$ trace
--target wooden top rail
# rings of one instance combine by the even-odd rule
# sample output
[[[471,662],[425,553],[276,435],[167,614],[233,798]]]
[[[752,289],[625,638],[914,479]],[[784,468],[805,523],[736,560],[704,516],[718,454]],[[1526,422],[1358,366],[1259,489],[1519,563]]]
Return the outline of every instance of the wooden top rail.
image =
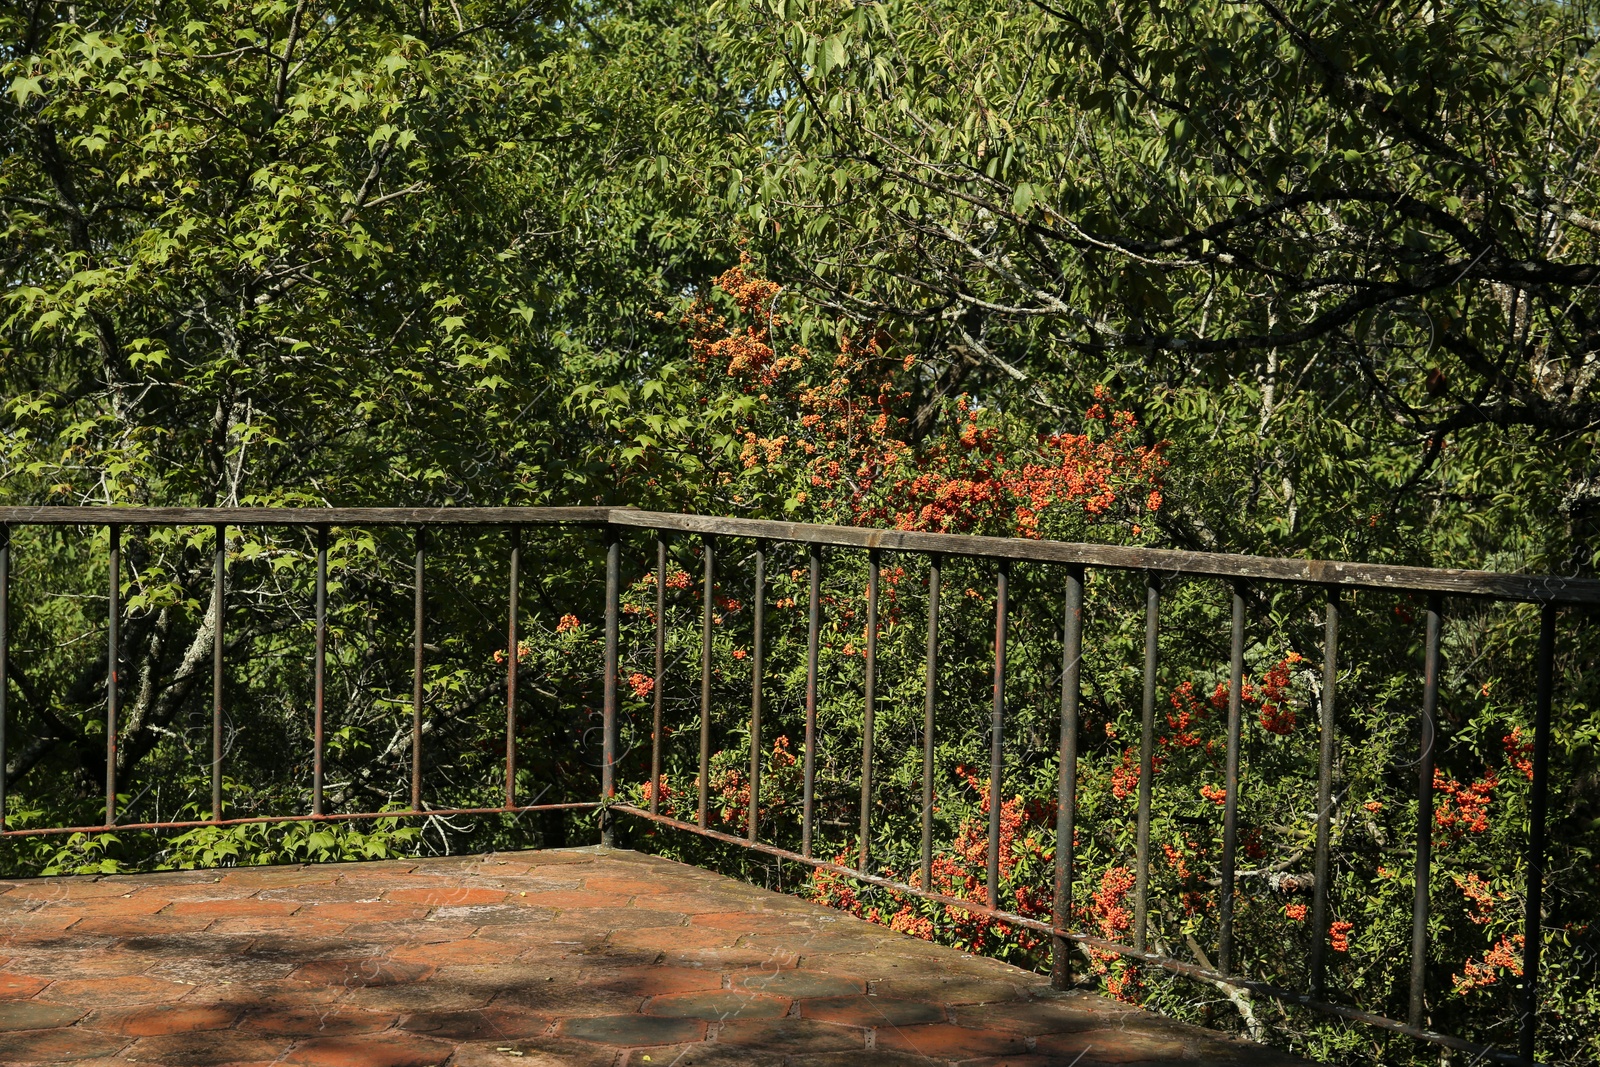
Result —
[[[1600,604],[1600,580],[1466,570],[1308,560],[1036,540],[656,513],[629,509],[612,511],[610,523],[654,529],[839,546],[1064,564],[1182,575],[1430,593],[1545,603]]]
[[[1191,576],[1411,592],[1557,604],[1600,604],[1600,579],[1270,557],[1009,538],[649,512],[630,508],[580,507],[302,508],[145,508],[107,507],[0,507],[0,525],[171,525],[406,526],[615,525],[656,530],[824,545],[1085,566]]]

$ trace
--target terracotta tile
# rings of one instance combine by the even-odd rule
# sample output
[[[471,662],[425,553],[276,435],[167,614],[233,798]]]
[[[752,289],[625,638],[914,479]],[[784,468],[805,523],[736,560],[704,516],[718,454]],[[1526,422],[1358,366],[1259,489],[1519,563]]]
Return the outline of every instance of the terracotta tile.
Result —
[[[535,939],[526,943],[528,947],[518,957],[518,962],[525,965],[562,968],[576,965],[586,957],[604,949],[610,936],[610,932],[565,928],[551,931],[552,936],[546,939]],[[649,958],[640,962],[647,963],[658,962],[661,952],[649,952]]]
[[[301,965],[290,976],[292,980],[319,985],[343,986],[349,988],[410,984],[425,980],[435,969],[427,965],[374,957],[361,959],[332,959],[318,960]]]
[[[876,1037],[877,1047],[912,1053],[934,1059],[967,1059],[983,1056],[1002,1056],[1026,1051],[1026,1040],[1019,1035],[992,1031],[976,1030],[944,1023],[899,1027],[887,1027],[878,1031]]]
[[[581,893],[583,886],[581,880],[553,873],[495,879],[492,888],[504,889],[508,894],[506,903],[517,904],[526,903],[527,896],[543,893]]]
[[[736,1018],[755,1019],[781,1018],[788,1014],[791,1002],[788,998],[741,991],[740,990],[715,990],[657,996],[646,1003],[644,1010],[647,1014],[718,1021]]]
[[[0,1002],[0,1032],[41,1029],[70,1026],[86,1013],[86,1008],[67,1004],[34,1000]]]
[[[150,967],[146,973],[149,977],[201,986],[221,985],[228,983],[247,983],[287,978],[294,968],[294,963],[266,959],[246,953],[227,955],[197,955],[187,959],[164,959]]]
[[[332,1010],[329,1006],[344,999],[352,992],[341,987],[317,987],[294,983],[267,982],[254,985],[239,983],[220,983],[216,985],[197,985],[184,999],[184,1003],[192,1005],[211,1004],[233,1008],[243,1013],[256,1013],[276,1011]]]
[[[675,1044],[700,1040],[704,1035],[706,1023],[694,1019],[662,1017],[634,1014],[565,1019],[561,1023],[558,1030],[563,1036],[579,1038],[593,1042],[624,1047]]]
[[[58,1064],[106,1057],[117,1052],[129,1043],[129,1039],[123,1036],[91,1032],[74,1028],[35,1030],[6,1033],[3,1045],[8,1067],[37,1064],[54,1066]]]
[[[428,1040],[414,1035],[387,1035],[316,1038],[299,1044],[283,1058],[282,1062],[320,1067],[439,1067],[449,1059],[455,1048],[450,1044]]]
[[[723,948],[680,950],[672,949],[664,950],[660,962],[664,964],[706,968],[718,968],[730,971],[759,971],[769,973],[778,970],[795,968],[801,957],[795,952],[775,952],[771,950],[756,950],[736,948]]]
[[[495,904],[505,900],[508,894],[502,890],[453,886],[443,886],[430,889],[402,889],[386,892],[383,897],[389,901],[427,905],[431,907],[458,907],[470,905]]]
[[[623,968],[596,983],[601,988],[644,997],[686,992],[708,991],[723,988],[722,972],[716,970],[661,966]]]
[[[135,1004],[142,1003],[169,1003],[188,993],[191,987],[178,983],[141,976],[127,977],[78,979],[60,979],[50,985],[42,995],[53,1000],[77,1003]]]
[[[128,917],[152,915],[168,906],[171,902],[166,896],[141,894],[137,895],[122,894],[88,898],[75,897],[45,905],[49,911],[71,912],[81,918],[96,917]]]
[[[514,1040],[538,1037],[553,1027],[552,1020],[526,1012],[499,1008],[477,1010],[421,1012],[405,1016],[400,1023],[401,1029],[434,1038],[458,1041]]]
[[[128,885],[134,896],[147,895],[159,896],[171,902],[213,899],[242,899],[254,894],[250,891],[236,885],[224,884],[220,875],[214,875],[186,883],[168,881],[166,877],[137,886]]]
[[[94,876],[74,876],[70,875],[6,881],[8,896],[37,901],[63,900],[68,898],[83,899],[101,896],[120,896],[128,892],[128,887],[113,880]]]
[[[337,1001],[342,1009],[399,1013],[400,1014],[430,1010],[465,1010],[483,1007],[491,1001],[492,993],[470,988],[459,988],[432,981],[408,985],[362,987],[349,990]]]
[[[861,1067],[864,1061],[863,1053],[855,1052],[838,1052],[834,1053],[821,1053],[792,1057],[786,1061],[786,1067]],[[927,1058],[916,1054],[876,1047],[868,1053],[871,1067],[935,1067]],[[1047,1067],[1088,1067],[1088,1065],[1075,1065],[1068,1063],[1054,1062]],[[1016,1067],[1044,1067],[1044,1065],[1026,1064],[1019,1060]],[[996,1067],[1012,1061],[1007,1060],[997,1062]]]
[[[737,899],[714,893],[697,893],[667,892],[653,894],[647,899],[652,907],[691,915],[742,911],[748,906]]]
[[[614,1067],[627,1052],[616,1047],[557,1037],[542,1036],[535,1039],[463,1044],[457,1050],[449,1067],[545,1067]],[[671,1067],[671,1059],[651,1060],[652,1067]],[[518,1056],[503,1050],[508,1048]],[[686,1063],[677,1067],[689,1067]]]
[[[404,867],[389,869],[376,869],[358,872],[341,869],[333,884],[341,887],[359,889],[373,896],[380,896],[383,892],[405,888],[428,887],[442,884],[440,879],[425,876],[413,877]]]
[[[30,975],[0,972],[0,1000],[20,1000],[32,997],[48,984],[48,979]]]
[[[213,919],[223,917],[245,915],[256,917],[287,916],[297,911],[302,905],[294,901],[262,900],[249,897],[241,899],[211,899],[174,901],[170,906],[170,913],[179,917],[190,917],[201,916]]]
[[[256,936],[276,934],[284,930],[285,924],[280,920],[246,916],[217,918],[206,928],[206,932],[230,936]],[[296,934],[307,938],[334,937],[343,933],[349,924],[346,920],[313,921],[298,912],[294,917],[293,928]]]
[[[871,981],[892,977],[926,975],[929,971],[920,961],[905,957],[876,953],[833,953],[817,952],[811,945],[803,945],[797,966],[799,970],[829,973],[846,973]]]
[[[713,1042],[660,1047],[628,1049],[624,1054],[623,1063],[628,1067],[786,1067],[790,1064],[810,1063],[810,1057],[790,1056],[778,1051],[765,1051]],[[858,1057],[855,1062],[860,1067],[860,1052],[846,1054]],[[916,1067],[935,1067],[924,1060]],[[877,1063],[875,1058],[871,1063],[876,1067]]]
[[[330,1004],[319,1010],[286,1002],[249,1011],[238,1027],[243,1031],[301,1039],[381,1032],[395,1025],[399,1017],[392,1012],[348,1010],[338,1004]]]
[[[256,888],[292,885],[332,884],[338,875],[338,868],[335,864],[312,868],[304,865],[236,867],[222,875],[223,883]]]
[[[655,926],[642,928],[614,929],[608,943],[619,948],[628,948],[658,952],[669,950],[680,952],[688,950],[709,951],[732,947],[735,937],[731,932],[712,930],[695,930],[679,926]]]
[[[883,1026],[903,1026],[947,1021],[945,1008],[924,1001],[902,1000],[887,997],[859,995],[802,1000],[798,1005],[800,1017],[841,1025],[868,1028]]]
[[[1082,1056],[1084,1064],[1114,1064],[1187,1058],[1184,1042],[1164,1035],[1153,1035],[1122,1027],[1074,1033],[1045,1035],[1037,1039],[1035,1047],[1039,1053],[1065,1058]]]
[[[452,921],[439,921],[432,916],[420,922],[410,920],[395,922],[356,923],[343,928],[343,936],[359,941],[389,944],[456,940],[471,936],[478,927],[473,923]]]
[[[179,936],[205,931],[215,919],[215,916],[199,915],[179,915],[169,911],[140,919],[138,925],[141,930],[147,930],[150,936]],[[126,916],[108,915],[95,915],[82,918],[70,928],[73,934],[84,936],[104,936],[120,938],[129,930],[130,924]]]
[[[261,889],[257,893],[257,899],[263,900],[296,902],[304,904],[319,903],[375,902],[381,899],[382,889],[371,886],[351,886],[328,883],[294,884]]]
[[[953,1021],[959,1025],[1004,1030],[1024,1035],[1031,1035],[1099,1029],[1107,1026],[1108,1014],[1087,1010],[1074,1001],[1030,1000],[1019,1003],[990,1003],[978,1005],[959,1005],[952,1008]]]
[[[316,921],[351,923],[392,922],[420,920],[427,914],[428,908],[423,905],[396,902],[376,901],[343,902],[308,904],[303,906],[295,917]]]
[[[536,928],[544,924],[554,922],[560,914],[559,910],[518,904],[503,903],[490,905],[446,906],[435,908],[426,921],[431,924],[452,924],[482,927],[514,927],[527,930],[529,936],[538,936],[539,932]]]
[[[569,909],[626,908],[633,899],[632,894],[616,894],[583,889],[573,890],[552,890],[516,892],[506,898],[508,902],[548,908]]]
[[[67,951],[34,955],[27,958],[28,971],[42,977],[63,978],[123,977],[137,975],[149,970],[157,961],[147,956],[131,953],[120,952],[110,948],[92,952]]]
[[[729,912],[724,911],[691,915],[688,922],[692,928],[702,927],[728,931],[747,932],[792,929],[803,936],[814,927],[804,919],[781,915],[776,916],[764,913],[747,911]]]
[[[926,1000],[949,1004],[981,1004],[1019,1001],[1024,997],[1017,985],[1005,981],[957,976],[934,976],[930,977],[898,977],[880,980],[873,983],[873,991],[879,995]]]
[[[619,934],[597,944],[566,953],[549,963],[558,966],[584,965],[594,968],[616,969],[621,967],[651,965],[663,962],[664,952],[654,947],[636,947],[616,941],[623,935]],[[547,958],[536,952],[530,952],[518,957],[519,962],[528,963],[544,962]]]
[[[25,917],[8,917],[6,924],[6,942],[8,949],[24,945],[51,941],[82,920],[82,916],[74,912],[59,910],[41,911],[28,912]]]
[[[631,907],[618,907],[568,908],[560,909],[560,921],[564,923],[582,924],[591,928],[617,930],[650,927],[662,927],[683,928],[687,926],[687,916],[681,913],[668,912],[635,906]]]
[[[859,1029],[836,1026],[806,1019],[792,1018],[769,1020],[734,1019],[720,1024],[717,1041],[722,1044],[762,1051],[794,1054],[862,1049],[865,1045],[865,1032]]]
[[[101,883],[118,885],[125,891],[131,888],[150,886],[184,887],[188,886],[214,884],[220,880],[225,869],[215,868],[197,868],[185,870],[176,870],[101,876]]]
[[[739,988],[788,996],[792,998],[808,998],[841,996],[866,993],[866,983],[855,976],[792,970],[783,970],[774,972],[746,974],[735,979],[734,984]]]
[[[286,1041],[267,1040],[251,1033],[241,1033],[236,1030],[207,1030],[201,1033],[177,1033],[168,1037],[142,1037],[123,1053],[126,1058],[144,1064],[157,1064],[161,1067],[219,1067],[277,1057],[286,1047]]]
[[[584,887],[598,891],[613,894],[637,895],[653,903],[656,896],[672,887],[676,879],[668,872],[666,877],[653,879],[624,876],[597,875],[584,878]]]
[[[181,1004],[96,1011],[78,1024],[84,1028],[139,1037],[160,1036],[231,1028],[240,1013],[235,1009],[220,1005],[189,1005]]]
[[[414,861],[418,872],[446,872],[458,875],[467,875],[504,865],[507,861],[496,853],[478,853],[480,854],[422,858]]]
[[[542,1015],[570,1017],[626,1014],[638,1011],[644,1002],[644,997],[599,988],[591,975],[577,979],[557,977],[547,981],[533,981],[517,987],[502,989],[496,994],[492,1003],[494,1007],[523,1010]]]
[[[151,919],[139,924],[136,935],[121,938],[114,946],[114,951],[158,958],[188,958],[198,954],[232,954],[246,951],[254,939],[246,935],[227,935],[203,929],[199,931],[172,931],[156,927]]]
[[[507,963],[452,964],[439,968],[433,979],[433,984],[456,986],[482,986],[496,990],[522,987],[531,984],[555,980],[570,981],[582,978],[597,982],[611,971],[595,972],[580,959],[568,962]]]
[[[390,943],[382,939],[360,939],[347,934],[335,937],[325,937],[319,928],[306,929],[306,925],[297,916],[294,922],[286,924],[280,923],[272,933],[252,937],[247,952],[251,959],[267,962],[288,962],[297,965],[314,960],[365,958],[383,955]]]
[[[525,949],[519,945],[509,945],[489,940],[470,938],[461,940],[403,945],[395,948],[387,954],[391,959],[437,966],[453,963],[469,963],[491,961],[510,961]]]
[[[534,867],[578,865],[597,862],[599,857],[595,852],[575,849],[561,850],[528,850],[516,853],[502,853],[506,857],[514,856]]]

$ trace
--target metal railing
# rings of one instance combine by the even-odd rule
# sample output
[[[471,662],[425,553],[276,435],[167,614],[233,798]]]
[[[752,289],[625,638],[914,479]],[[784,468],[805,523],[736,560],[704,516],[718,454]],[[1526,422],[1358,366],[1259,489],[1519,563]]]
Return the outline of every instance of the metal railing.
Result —
[[[622,508],[196,509],[0,507],[0,768],[5,766],[11,529],[27,525],[110,527],[105,824],[101,826],[5,829],[4,775],[0,773],[0,837],[121,829],[162,829],[249,823],[600,808],[602,841],[613,842],[616,812],[1014,925],[1050,938],[1053,979],[1062,988],[1071,980],[1068,948],[1076,943],[1182,975],[1268,995],[1293,1005],[1496,1060],[1532,1064],[1537,1031],[1542,894],[1547,852],[1548,766],[1557,608],[1600,604],[1600,581],[1546,576],[1315,561],[657,513]],[[214,611],[211,820],[117,823],[116,800],[121,530],[122,526],[305,526],[317,531],[314,757],[310,812],[296,815],[224,819],[221,787],[224,567],[220,535],[213,565]],[[1533,740],[1519,1049],[1512,1054],[1424,1028],[1441,622],[1445,597],[1534,603],[1540,606]],[[1422,707],[1418,722],[1415,855],[1408,1017],[1401,1021],[1324,1000],[1341,599],[1345,590],[1381,590],[1427,595]],[[1245,642],[1245,583],[1284,583],[1326,590],[1312,915],[1308,989],[1288,989],[1234,973],[1234,903],[1239,835],[1241,704]],[[1232,585],[1223,839],[1217,905],[1220,929],[1214,970],[1149,949],[1150,831],[1162,584],[1178,576],[1219,579]],[[324,812],[323,775],[328,529],[375,526],[411,527],[416,531],[410,811]],[[516,797],[518,628],[521,529],[555,525],[599,527],[606,544],[601,799],[594,801],[518,805]],[[439,525],[510,529],[504,805],[494,807],[427,809],[422,802],[425,530]],[[1092,568],[1145,575],[1145,639],[1132,946],[1071,929],[1085,575]],[[703,539],[698,801],[693,822],[663,814],[654,788],[647,809],[617,801],[621,544],[627,530],[654,531],[656,547],[650,782],[661,782],[667,632],[666,589],[669,540],[687,535]],[[1063,578],[1059,760],[1053,910],[1048,922],[1000,909],[1000,857],[1005,743],[1009,585],[1014,562],[1058,566]],[[939,659],[940,573],[947,557],[981,558],[997,563],[985,902],[962,899],[932,891],[934,717]],[[880,562],[884,552],[919,554],[929,560],[919,886],[871,871]],[[820,598],[824,548],[865,550],[868,564],[858,851],[854,868],[814,856]],[[760,840],[766,558],[776,541],[806,545],[809,564],[802,815],[799,852]],[[755,541],[749,774],[751,800],[742,837],[710,828],[708,796],[713,708],[712,642],[719,541],[722,537]]]

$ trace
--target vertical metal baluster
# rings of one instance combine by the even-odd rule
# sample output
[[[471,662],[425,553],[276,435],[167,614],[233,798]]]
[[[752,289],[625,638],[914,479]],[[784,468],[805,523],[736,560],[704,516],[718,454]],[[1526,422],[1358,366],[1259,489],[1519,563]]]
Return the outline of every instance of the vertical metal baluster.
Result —
[[[1139,952],[1146,951],[1148,912],[1150,818],[1153,768],[1154,708],[1156,696],[1160,586],[1158,579],[1153,575],[1147,575],[1146,598],[1146,637],[1137,824],[1134,947]]]
[[[424,571],[425,529],[418,526],[415,535],[414,587],[414,648],[412,724],[411,811],[421,811],[422,733],[424,690]]]
[[[1232,617],[1229,695],[1225,765],[1225,808],[1218,905],[1219,917],[1219,938],[1217,966],[1221,973],[1230,975],[1233,962],[1233,920],[1238,829],[1239,773],[1242,720],[1243,658],[1245,634],[1245,604],[1243,583],[1233,583],[1230,609]]]
[[[657,535],[657,561],[654,680],[652,688],[653,704],[650,810],[653,815],[659,813],[661,784],[662,730],[666,634],[666,585],[669,546],[665,535]]]
[[[11,534],[11,526],[0,524],[0,832],[4,832],[6,825],[6,768],[8,761],[6,730],[9,671],[8,661],[9,651],[9,581]]]
[[[603,693],[602,800],[606,805],[616,798],[615,771],[617,740],[617,680],[619,655],[620,529],[609,525],[605,528],[606,558],[605,579],[606,583]],[[607,847],[614,846],[614,826],[608,810],[601,807],[601,844]]]
[[[809,569],[807,666],[805,696],[805,744],[803,762],[803,794],[802,855],[810,859],[812,852],[815,781],[816,717],[820,623],[820,590],[822,550],[820,545],[812,544],[808,546]]]
[[[987,845],[987,899],[990,907],[999,908],[999,857],[1003,776],[1004,708],[1010,560],[1000,560],[998,568],[994,647],[994,670],[991,725],[988,838]]]
[[[325,746],[324,723],[326,656],[326,618],[328,526],[318,526],[317,531],[315,597],[314,719],[313,727],[314,743],[312,812],[318,816],[324,814],[324,752]]]
[[[1547,603],[1541,607],[1530,805],[1530,828],[1528,852],[1528,877],[1525,910],[1522,1011],[1519,1039],[1520,1057],[1527,1063],[1533,1063],[1536,1049],[1539,967],[1542,943],[1542,885],[1546,863],[1546,829],[1551,710],[1554,684],[1555,606]]]
[[[116,817],[116,770],[119,699],[120,585],[120,526],[113,524],[109,526],[109,574],[107,706],[105,825],[114,825]]]
[[[753,619],[752,684],[750,729],[750,803],[748,813],[747,839],[754,843],[757,839],[761,772],[763,644],[766,545],[758,540],[755,547],[755,565]]]
[[[922,771],[921,867],[921,887],[925,890],[932,890],[932,836],[934,797],[935,711],[937,676],[939,602],[942,559],[937,553],[930,556],[925,676],[925,694]]]
[[[712,690],[712,638],[715,571],[715,540],[708,534],[703,543],[704,573],[701,666],[701,699],[697,822],[700,828],[706,828],[708,823],[708,783],[710,748],[710,725]]]
[[[865,680],[860,821],[860,839],[857,870],[866,871],[870,853],[872,776],[875,738],[877,628],[880,558],[879,549],[870,549],[868,553],[869,570],[865,664]]]
[[[509,558],[507,683],[506,715],[504,805],[508,809],[516,806],[517,738],[517,695],[519,656],[519,619],[521,530],[520,526],[513,526],[510,531],[510,554]]]
[[[1327,937],[1327,913],[1330,867],[1333,762],[1336,743],[1335,725],[1337,677],[1337,653],[1340,604],[1338,590],[1330,587],[1326,606],[1323,679],[1321,705],[1321,742],[1318,783],[1318,817],[1314,874],[1310,968],[1311,996],[1320,999],[1324,996]]]
[[[1075,809],[1077,766],[1077,739],[1080,698],[1082,626],[1084,572],[1082,566],[1068,567],[1065,592],[1058,790],[1057,836],[1052,924],[1057,929],[1066,929],[1069,922],[1074,868]],[[1065,990],[1071,983],[1070,941],[1054,936],[1051,947],[1051,975],[1053,988]]]
[[[1417,834],[1408,1020],[1411,1026],[1421,1028],[1424,1020],[1429,892],[1434,798],[1433,785],[1435,762],[1435,729],[1440,662],[1441,602],[1437,594],[1429,597],[1426,622],[1425,683],[1419,735]]]
[[[211,816],[213,822],[220,820],[222,815],[222,790],[221,773],[223,753],[222,725],[223,707],[225,600],[226,560],[225,526],[217,525],[214,529],[214,548],[212,612],[214,617],[213,650],[213,707],[212,711]]]

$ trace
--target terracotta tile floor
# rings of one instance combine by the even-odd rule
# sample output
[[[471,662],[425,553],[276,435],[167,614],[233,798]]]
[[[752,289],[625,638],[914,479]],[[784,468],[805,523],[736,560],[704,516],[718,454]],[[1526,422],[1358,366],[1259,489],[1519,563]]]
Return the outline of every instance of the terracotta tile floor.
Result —
[[[1304,1062],[1084,994],[1056,994],[1035,974],[934,946],[811,904],[670,861],[629,852],[574,849],[449,859],[0,882],[0,1064],[151,1064],[185,1067],[234,1064],[481,1067],[778,1065],[891,1067],[955,1063],[1018,1067],[1154,1063],[1287,1067]]]

